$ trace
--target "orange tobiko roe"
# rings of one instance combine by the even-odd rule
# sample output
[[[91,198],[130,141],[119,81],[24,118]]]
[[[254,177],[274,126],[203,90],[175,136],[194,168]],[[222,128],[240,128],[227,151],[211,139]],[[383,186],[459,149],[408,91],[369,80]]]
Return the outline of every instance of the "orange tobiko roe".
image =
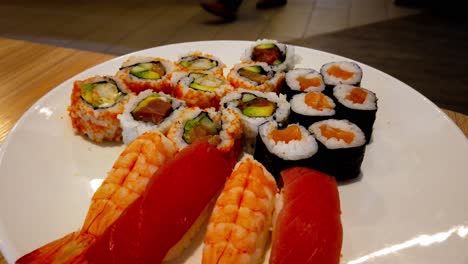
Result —
[[[277,143],[281,141],[288,143],[293,140],[300,140],[302,139],[302,135],[300,130],[298,126],[296,125],[291,125],[284,129],[280,129],[282,130],[277,129],[273,130],[270,134],[270,138],[273,140]]]
[[[352,72],[347,71],[343,69],[340,66],[336,65],[332,65],[327,71],[327,73],[335,77],[345,80],[347,80],[353,77],[354,73]]]
[[[335,138],[339,140],[342,140],[349,144],[352,142],[355,136],[354,133],[337,128],[334,128],[324,124],[320,126],[321,134],[328,139],[333,138]]]
[[[329,103],[325,96],[321,93],[317,93],[311,92],[305,95],[305,99],[304,100],[305,104],[317,110],[322,110],[326,108],[331,109],[332,107]]]
[[[317,87],[321,85],[322,83],[320,78],[316,77],[310,79],[303,76],[300,76],[295,79],[299,82],[300,88],[300,90],[303,91],[310,87]]]
[[[349,100],[356,104],[364,104],[362,103],[366,100],[368,93],[364,90],[360,88],[356,87],[351,90],[351,92],[345,97],[348,101]]]

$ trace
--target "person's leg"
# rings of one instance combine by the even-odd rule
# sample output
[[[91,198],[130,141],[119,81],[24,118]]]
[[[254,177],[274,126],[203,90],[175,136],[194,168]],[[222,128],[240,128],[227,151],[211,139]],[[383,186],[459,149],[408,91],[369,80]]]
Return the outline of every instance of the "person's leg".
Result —
[[[256,7],[259,9],[265,9],[278,7],[283,6],[287,4],[287,0],[258,0],[256,4]]]
[[[231,20],[236,18],[237,9],[238,9],[242,2],[242,0],[202,0],[201,2],[201,6],[207,11],[215,15],[222,17],[226,19]]]

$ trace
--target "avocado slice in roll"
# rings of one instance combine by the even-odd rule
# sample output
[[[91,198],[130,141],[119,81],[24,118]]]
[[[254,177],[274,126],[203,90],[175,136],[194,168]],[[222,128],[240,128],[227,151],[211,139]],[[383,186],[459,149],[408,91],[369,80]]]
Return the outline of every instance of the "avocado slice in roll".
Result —
[[[156,62],[152,61],[154,62],[149,62],[141,63],[134,65],[132,65],[130,70],[130,74],[134,76],[142,79],[155,80],[159,79],[163,76],[165,75],[165,69],[161,62]]]
[[[214,136],[218,135],[219,131],[217,126],[215,122],[210,118],[206,112],[201,112],[196,118],[187,121],[184,127],[183,139],[186,143],[190,144],[199,139],[206,138],[206,137],[210,138]]]

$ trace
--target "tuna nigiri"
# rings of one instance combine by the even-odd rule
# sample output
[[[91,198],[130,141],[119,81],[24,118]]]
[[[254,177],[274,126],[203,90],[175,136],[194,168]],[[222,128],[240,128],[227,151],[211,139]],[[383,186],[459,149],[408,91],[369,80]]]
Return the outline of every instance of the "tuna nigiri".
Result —
[[[202,263],[206,264],[229,263],[247,264],[261,263],[264,257],[265,247],[269,237],[274,207],[275,196],[278,191],[275,180],[271,174],[258,162],[253,159],[251,155],[245,155],[243,159],[239,161],[226,183],[223,191],[217,200],[207,228],[204,244]]]
[[[79,263],[84,262],[84,253],[89,246],[117,219],[126,208],[142,194],[155,171],[174,156],[176,152],[175,146],[172,142],[159,132],[149,132],[140,136],[127,147],[120,155],[113,166],[107,177],[96,191],[94,195],[85,221],[80,231],[72,233],[62,238],[52,242],[18,259],[15,263]]]
[[[339,264],[342,241],[342,231],[339,195],[336,182],[334,178],[320,172],[305,168],[296,167],[283,171],[281,174],[284,184],[278,204],[282,207],[275,209],[279,211],[274,225],[272,237],[272,249],[270,259],[270,264],[284,263]]]
[[[163,166],[153,177],[144,194],[130,206],[114,224],[107,230],[103,236],[92,245],[86,255],[90,263],[160,263],[164,260],[175,257],[184,247],[188,246],[188,242],[196,234],[196,230],[202,218],[209,215],[207,209],[218,193],[232,170],[233,162],[226,159],[222,152],[206,141],[198,141],[185,148],[172,160]],[[191,237],[185,237],[186,233]]]

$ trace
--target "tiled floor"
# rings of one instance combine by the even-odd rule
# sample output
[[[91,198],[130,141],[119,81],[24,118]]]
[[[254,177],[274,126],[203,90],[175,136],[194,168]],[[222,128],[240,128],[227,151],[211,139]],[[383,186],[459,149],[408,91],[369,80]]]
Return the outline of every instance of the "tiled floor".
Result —
[[[197,0],[170,1],[166,0],[147,1],[139,0],[100,0],[96,1],[86,0],[19,0],[17,1],[0,1],[0,36],[34,41],[43,43],[115,54],[121,54],[136,50],[165,44],[188,41],[220,39],[231,39],[254,40],[258,38],[273,38],[283,41],[295,40],[366,24],[416,14],[418,10],[394,6],[392,0],[289,0],[285,7],[273,10],[255,10],[255,0],[245,0],[240,8],[238,20],[231,23],[225,23],[201,9]]]

